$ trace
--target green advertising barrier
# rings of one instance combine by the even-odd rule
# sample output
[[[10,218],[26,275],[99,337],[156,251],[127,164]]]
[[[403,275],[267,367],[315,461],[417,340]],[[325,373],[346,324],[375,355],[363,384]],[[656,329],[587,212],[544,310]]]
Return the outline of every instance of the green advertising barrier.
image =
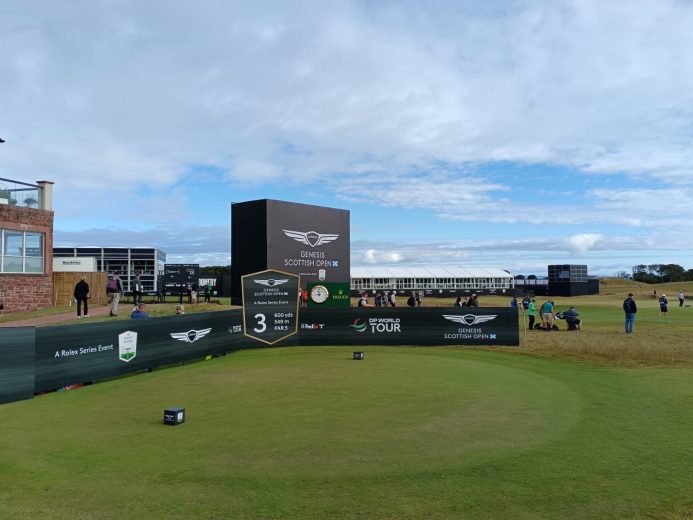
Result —
[[[510,308],[470,307],[400,307],[390,308],[376,307],[368,308],[352,307],[347,309],[318,310],[310,308],[301,310],[299,326],[300,330],[299,341],[301,345],[440,345],[519,346],[519,317],[516,309]]]
[[[23,327],[21,328],[0,328],[0,404],[15,401],[32,398],[34,393],[34,363],[35,331],[34,327]]]
[[[227,352],[250,346],[251,341],[243,336],[241,310],[221,312],[204,313],[138,320],[108,322],[43,328],[36,329],[35,392],[46,391],[68,385],[109,378],[203,357],[207,355]]]
[[[70,385],[105,379],[241,349],[267,347],[268,341],[261,335],[257,338],[244,335],[243,310],[228,311],[136,320],[129,320],[40,328],[0,328],[0,403],[30,398],[36,392],[48,391]],[[431,307],[427,308],[351,308],[300,309],[298,316],[298,334],[285,335],[271,344],[279,346],[312,345],[440,345],[519,346],[519,318],[516,308]],[[275,312],[274,306],[268,305],[264,310]]]

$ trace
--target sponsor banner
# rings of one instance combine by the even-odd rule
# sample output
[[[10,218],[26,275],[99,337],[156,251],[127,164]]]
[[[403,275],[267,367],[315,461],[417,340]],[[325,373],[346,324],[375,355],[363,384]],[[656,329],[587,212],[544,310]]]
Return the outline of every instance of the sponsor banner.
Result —
[[[31,327],[16,328],[0,328],[0,404],[20,400],[32,398],[34,393],[34,361],[35,329]]]
[[[350,214],[348,210],[270,200],[267,203],[267,267],[289,272],[299,275],[303,283],[314,282],[350,282]]]
[[[516,309],[484,307],[474,308],[463,307],[413,308],[363,308],[354,307],[347,309],[332,309],[324,311],[310,308],[302,310],[299,322],[299,345],[444,345],[519,346],[519,323]]]
[[[299,277],[290,273],[273,270],[268,270],[242,276],[244,335],[268,344],[274,344],[297,333]]]
[[[69,385],[108,378],[199,358],[209,355],[237,350],[248,346],[249,340],[243,336],[242,314],[240,310],[194,314],[139,320],[123,321],[40,328],[36,329],[36,347],[35,380],[31,392],[49,390]]]
[[[308,307],[340,307],[345,308],[350,306],[350,283],[311,282],[307,285],[308,297]]]

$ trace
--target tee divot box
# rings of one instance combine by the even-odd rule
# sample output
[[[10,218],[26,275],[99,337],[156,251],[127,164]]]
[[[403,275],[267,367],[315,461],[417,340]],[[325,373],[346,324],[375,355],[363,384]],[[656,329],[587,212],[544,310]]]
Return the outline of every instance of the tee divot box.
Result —
[[[164,410],[164,424],[174,426],[185,422],[185,408],[169,408]]]
[[[363,360],[364,358],[364,352],[358,351],[357,352],[353,352],[353,359],[356,360]]]

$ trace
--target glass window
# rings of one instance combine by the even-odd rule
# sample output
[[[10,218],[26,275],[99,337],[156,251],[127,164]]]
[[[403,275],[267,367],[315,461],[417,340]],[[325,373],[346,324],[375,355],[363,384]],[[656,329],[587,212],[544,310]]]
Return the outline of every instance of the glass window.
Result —
[[[26,233],[25,242],[26,256],[37,257],[43,257],[42,235],[34,233]]]
[[[20,257],[8,256],[4,256],[3,261],[3,272],[10,273],[19,273],[23,272],[22,265],[22,258]]]
[[[2,247],[0,250],[0,271],[7,273],[44,273],[43,234],[26,232],[11,230],[0,230],[0,236],[2,243]]]
[[[22,244],[23,232],[8,231],[4,231],[4,245],[3,254],[11,256],[22,256]]]
[[[35,257],[27,257],[25,260],[25,272],[30,273],[43,273],[43,258]]]

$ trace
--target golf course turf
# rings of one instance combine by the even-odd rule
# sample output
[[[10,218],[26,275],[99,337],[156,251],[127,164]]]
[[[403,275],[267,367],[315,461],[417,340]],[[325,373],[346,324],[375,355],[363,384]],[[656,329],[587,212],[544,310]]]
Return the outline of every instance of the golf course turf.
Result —
[[[269,518],[423,518],[602,519],[606,518],[683,519],[693,514],[693,370],[687,367],[671,368],[612,366],[488,349],[358,346],[366,355],[364,361],[352,361],[352,347],[299,347],[246,350],[207,361],[106,381],[71,392],[59,392],[0,406],[0,518]],[[186,407],[186,422],[178,426],[163,426],[163,409],[174,406]]]

